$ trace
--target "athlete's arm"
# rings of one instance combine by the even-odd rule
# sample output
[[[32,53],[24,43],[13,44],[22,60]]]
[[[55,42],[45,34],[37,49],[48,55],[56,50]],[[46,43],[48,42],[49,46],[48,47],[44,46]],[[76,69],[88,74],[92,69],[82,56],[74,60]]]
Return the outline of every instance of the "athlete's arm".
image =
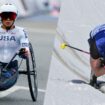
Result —
[[[21,55],[26,56],[26,58],[29,54],[29,44],[28,35],[25,30],[23,30],[23,34],[21,35],[20,42],[21,46],[20,47],[20,51],[19,51]]]

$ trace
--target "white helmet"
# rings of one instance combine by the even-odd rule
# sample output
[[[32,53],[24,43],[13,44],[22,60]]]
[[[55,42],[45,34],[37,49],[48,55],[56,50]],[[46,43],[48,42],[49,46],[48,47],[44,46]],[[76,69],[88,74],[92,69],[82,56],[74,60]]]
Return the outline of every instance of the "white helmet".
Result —
[[[0,9],[0,14],[4,12],[13,12],[17,14],[18,16],[18,11],[15,5],[11,4],[5,4],[1,6]]]

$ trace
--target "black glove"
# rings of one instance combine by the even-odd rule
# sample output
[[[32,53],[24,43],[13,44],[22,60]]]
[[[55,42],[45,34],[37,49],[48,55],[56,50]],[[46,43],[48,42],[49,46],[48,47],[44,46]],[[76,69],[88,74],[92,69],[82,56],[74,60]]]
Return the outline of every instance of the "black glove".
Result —
[[[19,55],[18,53],[19,57],[20,57],[24,59],[26,59],[28,57],[24,54],[26,53],[26,49],[25,48],[21,48],[19,51]]]

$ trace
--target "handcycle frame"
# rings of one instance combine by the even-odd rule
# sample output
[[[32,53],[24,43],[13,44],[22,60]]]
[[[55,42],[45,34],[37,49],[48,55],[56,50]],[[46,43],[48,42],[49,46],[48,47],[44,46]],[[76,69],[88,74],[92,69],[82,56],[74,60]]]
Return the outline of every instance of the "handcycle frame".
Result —
[[[20,67],[22,64],[23,59],[22,59],[20,64],[18,68],[19,75],[20,74],[28,75],[27,76],[28,80],[28,84],[31,97],[33,101],[37,101],[38,89],[37,73],[36,66],[35,58],[33,48],[31,43],[29,43],[29,46],[30,56],[25,59],[26,63],[26,70],[20,70]],[[3,69],[6,69],[7,67],[11,62],[12,60],[13,62],[13,60],[18,54],[17,52],[12,58],[10,61]],[[32,63],[32,65],[29,64]]]

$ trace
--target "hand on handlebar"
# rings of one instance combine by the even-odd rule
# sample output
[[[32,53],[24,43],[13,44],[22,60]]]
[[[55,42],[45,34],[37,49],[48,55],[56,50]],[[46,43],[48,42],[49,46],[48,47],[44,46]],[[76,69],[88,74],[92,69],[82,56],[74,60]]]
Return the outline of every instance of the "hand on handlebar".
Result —
[[[19,57],[26,59],[28,57],[29,53],[29,51],[25,48],[21,48],[19,51],[19,55],[18,53]]]

